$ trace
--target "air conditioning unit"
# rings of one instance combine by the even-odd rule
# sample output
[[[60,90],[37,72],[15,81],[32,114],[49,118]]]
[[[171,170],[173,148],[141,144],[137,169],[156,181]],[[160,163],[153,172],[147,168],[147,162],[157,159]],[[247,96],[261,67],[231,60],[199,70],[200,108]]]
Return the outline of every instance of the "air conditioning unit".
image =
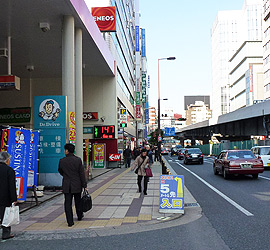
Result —
[[[4,57],[8,58],[8,49],[6,48],[0,48],[0,57]]]

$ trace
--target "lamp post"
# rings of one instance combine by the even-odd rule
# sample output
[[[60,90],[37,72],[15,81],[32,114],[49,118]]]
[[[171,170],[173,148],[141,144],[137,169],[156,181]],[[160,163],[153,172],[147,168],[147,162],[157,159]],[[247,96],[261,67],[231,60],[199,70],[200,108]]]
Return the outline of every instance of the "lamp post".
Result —
[[[160,119],[160,100],[161,102],[160,95],[160,81],[159,66],[159,62],[162,60],[174,60],[177,58],[173,57],[168,57],[166,58],[162,58],[158,59],[158,130],[159,136],[161,136]],[[161,149],[161,142],[158,142],[158,151],[160,155]],[[161,156],[160,159],[161,161]]]

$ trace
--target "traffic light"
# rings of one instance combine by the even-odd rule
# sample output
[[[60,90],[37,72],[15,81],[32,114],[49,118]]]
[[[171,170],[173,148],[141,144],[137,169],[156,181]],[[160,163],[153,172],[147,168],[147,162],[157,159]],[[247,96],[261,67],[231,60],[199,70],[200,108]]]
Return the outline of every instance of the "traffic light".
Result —
[[[186,118],[179,118],[176,120],[181,121],[186,121]]]
[[[122,128],[127,127],[127,123],[121,123],[120,126]]]

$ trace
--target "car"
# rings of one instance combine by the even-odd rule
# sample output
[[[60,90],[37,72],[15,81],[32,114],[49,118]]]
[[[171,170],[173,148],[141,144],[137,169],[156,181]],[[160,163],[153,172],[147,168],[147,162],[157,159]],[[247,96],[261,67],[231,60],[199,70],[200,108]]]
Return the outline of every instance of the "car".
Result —
[[[213,170],[215,175],[222,174],[224,179],[228,179],[231,175],[239,174],[237,175],[252,175],[254,179],[258,179],[258,174],[263,172],[264,170],[263,164],[262,160],[255,157],[251,150],[223,150],[214,161],[213,166]]]
[[[183,149],[183,148],[179,150],[178,153],[178,160],[183,160],[184,159],[184,155],[185,149]]]
[[[200,149],[198,148],[189,148],[185,150],[184,155],[184,164],[192,163],[196,163],[203,164],[203,155]]]
[[[270,168],[270,146],[256,146],[251,148],[252,153],[259,159],[261,159],[263,161],[263,165],[265,169],[268,168]]]
[[[169,154],[169,150],[166,148],[161,148],[161,155],[168,155]]]
[[[174,148],[171,148],[171,156],[176,155],[178,155],[178,151],[176,147],[172,147]]]

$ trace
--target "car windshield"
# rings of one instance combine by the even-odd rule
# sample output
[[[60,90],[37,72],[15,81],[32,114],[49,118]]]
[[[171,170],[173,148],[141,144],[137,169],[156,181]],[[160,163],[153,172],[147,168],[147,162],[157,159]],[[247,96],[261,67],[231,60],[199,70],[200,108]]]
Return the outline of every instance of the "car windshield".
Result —
[[[255,158],[255,157],[252,153],[251,151],[235,151],[233,152],[228,152],[227,160],[228,159],[251,159]]]
[[[260,148],[260,155],[270,155],[270,147],[262,147],[264,148]]]
[[[201,153],[200,149],[189,149],[188,152],[190,154],[201,154]]]

